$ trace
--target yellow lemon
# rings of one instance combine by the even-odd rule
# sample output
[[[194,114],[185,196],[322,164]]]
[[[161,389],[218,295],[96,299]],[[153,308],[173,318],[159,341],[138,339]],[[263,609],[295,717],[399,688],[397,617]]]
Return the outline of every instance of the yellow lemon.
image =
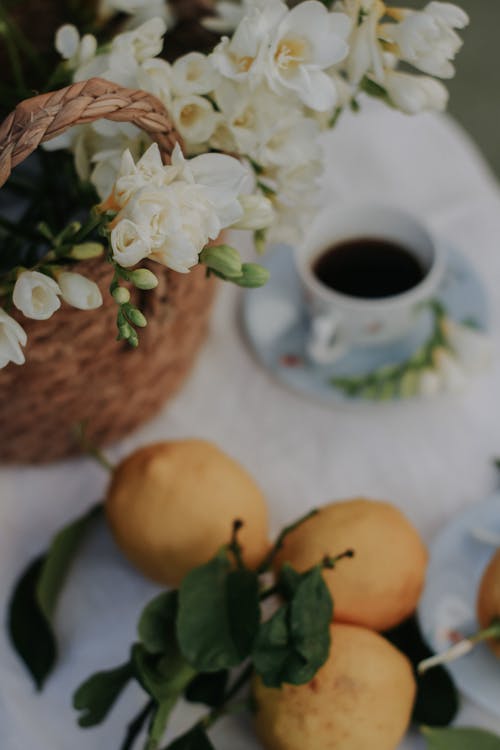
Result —
[[[334,600],[334,621],[356,624],[381,631],[390,629],[408,617],[415,609],[423,588],[428,556],[426,548],[417,531],[400,511],[389,503],[363,499],[356,499],[328,504],[288,536],[276,561],[278,566],[287,561],[301,572],[318,563],[325,555],[336,555],[348,549],[354,549],[355,558],[342,561],[333,570],[325,571],[325,578]]]
[[[243,548],[243,558],[249,566],[256,566],[268,551],[268,512],[264,496],[252,478],[239,464],[210,442],[195,439],[158,443],[139,449],[123,461],[115,470],[107,495],[105,507],[112,533],[126,557],[146,575],[160,583],[176,586],[191,569],[208,561],[230,540],[233,522],[238,519],[245,523],[238,536]]]
[[[493,556],[483,575],[479,591],[477,606],[478,619],[482,628],[488,628],[495,620],[500,621],[500,548]],[[496,656],[500,658],[500,639],[489,640],[489,644]]]
[[[255,724],[258,735],[266,750],[395,750],[408,728],[416,693],[416,686],[412,668],[406,657],[380,635],[372,631],[352,625],[335,624],[331,626],[332,644],[329,659],[309,684],[298,686],[285,685],[280,689],[266,688],[258,677],[254,682],[254,694],[256,705]]]

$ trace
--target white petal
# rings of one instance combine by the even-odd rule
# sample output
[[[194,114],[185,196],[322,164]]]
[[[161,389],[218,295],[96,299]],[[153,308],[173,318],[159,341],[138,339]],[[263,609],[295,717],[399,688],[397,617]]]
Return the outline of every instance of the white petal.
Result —
[[[80,37],[77,27],[71,24],[65,24],[56,31],[55,44],[56,49],[64,59],[69,59],[77,53],[80,42]]]
[[[452,27],[457,28],[465,28],[469,23],[469,17],[465,11],[457,5],[451,3],[432,1],[424,8],[424,12],[429,12],[435,17]]]

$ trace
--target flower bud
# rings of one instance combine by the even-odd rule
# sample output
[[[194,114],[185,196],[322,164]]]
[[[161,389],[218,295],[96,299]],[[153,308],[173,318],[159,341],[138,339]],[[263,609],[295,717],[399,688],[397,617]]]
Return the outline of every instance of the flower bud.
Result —
[[[26,317],[39,320],[45,320],[51,317],[54,312],[60,308],[61,303],[59,297],[61,294],[61,289],[54,279],[38,271],[23,271],[19,275],[15,284],[13,295],[13,303]]]
[[[140,310],[134,307],[131,307],[126,310],[126,314],[130,322],[139,327],[143,328],[147,326],[147,319]]]
[[[242,276],[242,265],[239,253],[233,247],[226,245],[220,245],[216,246],[208,246],[203,249],[199,257],[201,262],[212,270],[217,272],[230,279],[238,278]]]
[[[130,302],[130,292],[126,287],[118,286],[113,290],[112,295],[116,302],[121,305]]]
[[[144,290],[150,290],[156,288],[158,285],[158,279],[153,272],[145,268],[141,268],[130,272],[129,277],[130,281],[139,289]]]
[[[267,197],[258,194],[252,195],[244,195],[240,196],[239,201],[245,213],[238,222],[232,225],[233,229],[254,230],[259,230],[267,228],[274,222],[275,214],[272,203]]]
[[[69,254],[70,257],[76,260],[85,260],[100,257],[103,253],[104,249],[102,244],[95,242],[88,242],[73,246]]]
[[[4,367],[10,362],[20,365],[25,363],[25,357],[21,347],[25,346],[27,342],[27,336],[21,325],[0,308],[0,369]]]
[[[243,277],[235,280],[238,285],[247,288],[257,288],[266,284],[270,277],[270,273],[268,269],[258,264],[252,263],[245,263],[242,265]]]
[[[90,310],[95,309],[101,306],[103,302],[102,295],[96,283],[77,273],[69,272],[58,272],[57,279],[62,296],[65,302],[78,309],[85,310]]]
[[[131,326],[126,322],[121,322],[118,327],[119,333],[120,334],[119,338],[122,339],[128,340],[133,332],[133,330]]]

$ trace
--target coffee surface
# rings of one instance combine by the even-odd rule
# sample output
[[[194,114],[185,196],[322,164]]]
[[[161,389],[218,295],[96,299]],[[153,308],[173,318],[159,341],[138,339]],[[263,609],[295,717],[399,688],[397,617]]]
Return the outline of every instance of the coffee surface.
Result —
[[[425,277],[425,272],[418,258],[408,249],[394,242],[381,239],[365,237],[340,242],[326,249],[313,263],[312,270],[317,279],[332,290],[351,296],[361,298],[383,298],[400,294],[416,286]]]

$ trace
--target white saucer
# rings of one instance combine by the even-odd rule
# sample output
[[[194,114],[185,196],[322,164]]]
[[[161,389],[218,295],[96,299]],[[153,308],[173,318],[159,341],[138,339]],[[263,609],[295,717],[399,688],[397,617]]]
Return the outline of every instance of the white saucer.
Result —
[[[476,616],[476,599],[479,585],[485,568],[495,551],[495,547],[480,541],[473,534],[474,529],[482,529],[500,536],[500,491],[490,498],[469,508],[449,523],[433,542],[425,591],[419,606],[419,618],[424,636],[432,650],[438,652],[451,645],[441,634],[446,627],[453,627],[463,635],[472,635],[480,629]],[[472,653],[447,666],[461,691],[478,705],[495,715],[500,717],[500,662],[485,644],[480,644]]]
[[[308,316],[304,306],[301,284],[296,271],[292,247],[281,245],[272,249],[263,261],[272,274],[265,287],[245,291],[243,296],[242,317],[243,329],[251,348],[262,365],[275,377],[284,384],[303,394],[333,405],[340,403],[366,402],[366,397],[358,395],[348,396],[344,390],[331,384],[332,379],[354,378],[374,372],[385,366],[406,362],[429,337],[434,323],[431,312],[422,315],[418,325],[406,339],[383,346],[367,346],[354,348],[332,365],[319,365],[311,362],[306,355],[306,342],[309,326]],[[445,308],[448,317],[458,322],[468,322],[483,330],[487,329],[489,317],[486,290],[471,263],[457,250],[449,249],[447,271],[435,299]],[[390,398],[396,400],[405,396],[395,392]]]

